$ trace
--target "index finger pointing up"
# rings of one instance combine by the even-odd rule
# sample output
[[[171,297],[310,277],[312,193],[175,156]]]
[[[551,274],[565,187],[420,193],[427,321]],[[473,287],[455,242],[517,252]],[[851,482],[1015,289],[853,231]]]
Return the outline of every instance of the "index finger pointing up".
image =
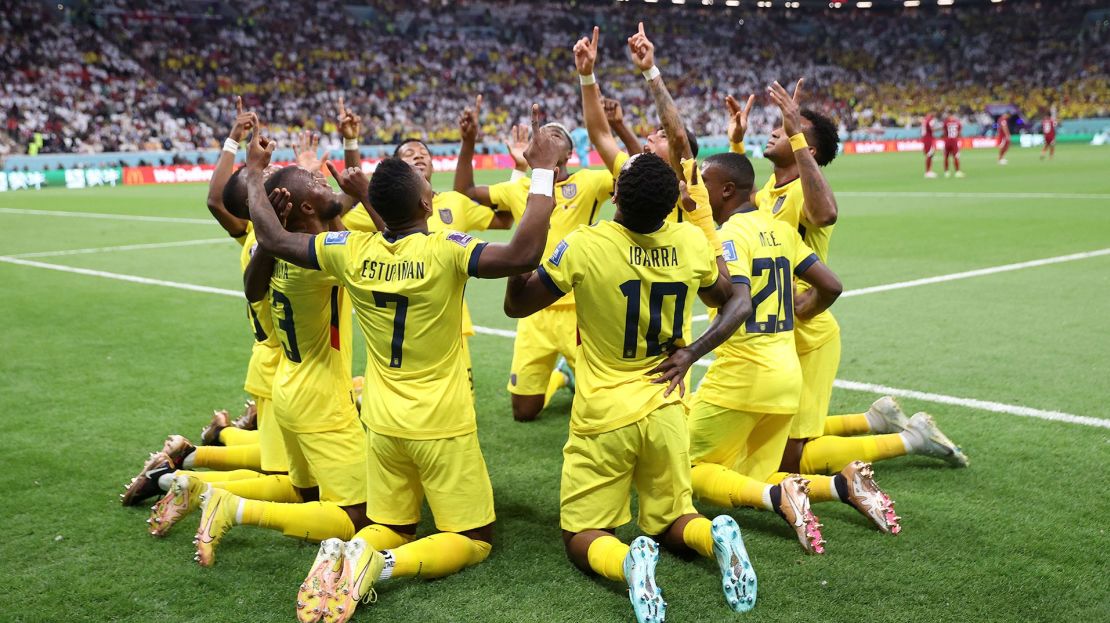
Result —
[[[590,46],[593,50],[597,50],[599,35],[599,27],[595,26],[592,33],[592,38],[590,42]]]
[[[340,94],[338,102],[338,110],[340,118],[346,117],[346,111],[344,102],[344,98]]]

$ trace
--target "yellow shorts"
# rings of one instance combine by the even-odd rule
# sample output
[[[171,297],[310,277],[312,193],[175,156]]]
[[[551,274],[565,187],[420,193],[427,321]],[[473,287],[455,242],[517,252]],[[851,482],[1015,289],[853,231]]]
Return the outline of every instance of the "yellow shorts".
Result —
[[[838,331],[834,337],[819,347],[806,353],[799,354],[799,362],[802,373],[802,390],[799,403],[799,409],[791,426],[789,437],[793,439],[810,439],[822,436],[828,411],[834,382],[838,370],[841,353],[841,339]]]
[[[303,488],[319,487],[320,501],[336,503],[341,506],[351,506],[364,503],[367,496],[365,446],[365,433],[357,417],[351,417],[348,425],[341,429],[321,432],[298,433],[281,427],[289,465],[289,478],[294,487]]]
[[[415,440],[387,436],[369,431],[366,435],[367,516],[374,522],[389,525],[410,525],[420,522],[422,501],[426,495],[438,531],[461,532],[487,526],[495,521],[493,491],[476,433],[443,439]]]
[[[724,466],[743,475],[763,481],[779,469],[793,418],[789,414],[762,414],[730,409],[699,400],[695,404],[687,420],[690,439],[690,457],[692,464],[709,463]]]
[[[637,489],[639,510],[638,525],[648,535],[662,534],[678,517],[697,512],[693,507],[685,407],[679,404],[670,404],[659,408],[640,420],[615,430],[588,436],[581,436],[571,433],[563,450],[564,459],[560,491],[560,519],[562,529],[572,532],[616,528],[630,521],[631,487]]]
[[[282,432],[274,417],[271,398],[264,398],[257,396],[252,396],[256,403],[257,415],[257,426],[259,433],[260,455],[260,466],[263,471],[283,473],[289,471],[289,466]]]
[[[507,389],[511,393],[517,395],[544,395],[559,354],[563,355],[573,369],[577,347],[577,329],[576,312],[573,306],[544,309],[530,316],[518,320],[510,378]]]

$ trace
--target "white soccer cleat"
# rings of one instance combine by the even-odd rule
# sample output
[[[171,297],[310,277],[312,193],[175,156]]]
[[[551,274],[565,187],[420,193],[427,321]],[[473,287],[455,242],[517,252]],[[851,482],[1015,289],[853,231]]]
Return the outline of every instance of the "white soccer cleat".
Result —
[[[722,515],[715,518],[712,522],[713,549],[721,573],[722,589],[728,604],[732,610],[741,613],[748,612],[755,606],[757,591],[757,579],[742,539],[739,527],[735,519],[727,515]]]
[[[867,414],[867,419],[874,433],[882,434],[899,433],[905,430],[909,423],[909,417],[904,413],[896,399],[890,396],[884,396],[873,403],[869,408]]]
[[[932,417],[924,412],[919,412],[910,418],[906,431],[916,433],[920,438],[921,442],[915,446],[915,454],[919,454],[941,458],[954,467],[967,467],[969,463],[968,457],[963,453],[962,449],[949,439],[939,428]]]
[[[655,570],[659,555],[659,546],[651,539],[645,536],[640,536],[633,541],[623,564],[624,575],[629,588],[629,597],[638,623],[662,623],[665,619],[666,602],[662,599],[662,592],[655,581]]]
[[[1008,164],[1008,163],[1007,159],[1003,158],[998,161],[998,164],[1004,166]]]
[[[937,173],[934,171],[929,171],[924,174],[925,178],[929,179],[933,179],[937,178]]]
[[[963,178],[965,177],[965,173],[962,171],[956,171],[955,176],[957,178]]]
[[[946,170],[944,173],[944,177],[946,178],[950,178],[951,176],[951,171]]]

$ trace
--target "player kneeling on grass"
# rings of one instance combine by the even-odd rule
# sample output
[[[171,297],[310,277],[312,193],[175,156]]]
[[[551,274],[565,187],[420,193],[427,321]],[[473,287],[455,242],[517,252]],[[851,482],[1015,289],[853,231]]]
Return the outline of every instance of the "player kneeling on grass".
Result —
[[[566,148],[540,128],[538,106],[532,107],[533,139],[525,153],[536,179],[521,224],[508,244],[486,244],[464,233],[447,230],[429,234],[427,223],[433,199],[432,188],[417,169],[395,157],[380,162],[365,190],[364,205],[372,205],[385,222],[382,233],[332,232],[315,235],[285,230],[274,213],[260,178],[274,148],[272,141],[256,136],[248,155],[249,202],[261,249],[291,264],[330,275],[348,291],[367,342],[366,383],[361,418],[366,428],[367,515],[371,523],[347,543],[335,538],[324,541],[297,598],[297,615],[301,621],[347,621],[362,598],[370,597],[374,584],[385,578],[410,576],[443,577],[483,561],[490,554],[494,517],[492,489],[476,433],[476,417],[460,339],[463,290],[469,277],[497,278],[529,272],[539,265],[554,203],[551,197],[556,165]],[[440,533],[414,541],[425,494]]]
[[[702,232],[692,224],[664,222],[679,198],[679,183],[666,161],[650,153],[628,159],[616,183],[614,220],[578,228],[557,245],[550,257],[533,274],[509,280],[504,308],[509,316],[520,317],[535,313],[573,291],[580,336],[577,382],[561,479],[561,523],[567,554],[577,567],[628,584],[630,598],[638,621],[663,621],[666,605],[654,577],[660,542],[671,549],[718,559],[726,601],[733,610],[744,612],[755,606],[756,579],[735,520],[725,515],[711,521],[697,512],[692,504],[683,377],[696,360],[720,344],[737,328],[751,309],[747,283],[733,283],[721,272]],[[704,335],[689,345],[691,313],[695,295],[722,311]],[[639,526],[646,534],[625,545],[612,532],[630,520],[630,489],[635,486],[639,497]]]

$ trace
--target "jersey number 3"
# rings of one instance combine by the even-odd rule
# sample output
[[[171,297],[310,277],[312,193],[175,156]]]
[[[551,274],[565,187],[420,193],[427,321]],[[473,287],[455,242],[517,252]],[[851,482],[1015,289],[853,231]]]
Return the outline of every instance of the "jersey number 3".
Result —
[[[688,288],[686,284],[675,282],[658,282],[650,284],[649,295],[649,321],[645,336],[646,348],[646,356],[650,357],[662,354],[665,347],[669,348],[675,341],[682,339],[685,302]],[[638,332],[640,316],[641,280],[629,280],[620,285],[621,292],[627,299],[623,348],[623,358],[630,359],[637,357],[639,337]],[[662,330],[662,308],[665,297],[674,296],[673,322],[670,331],[670,336],[661,342],[660,337]]]
[[[276,290],[271,290],[272,309],[279,315],[275,319],[275,326],[278,330],[279,336],[287,359],[292,362],[301,363],[301,356],[298,349],[292,305],[289,299],[282,293]]]

